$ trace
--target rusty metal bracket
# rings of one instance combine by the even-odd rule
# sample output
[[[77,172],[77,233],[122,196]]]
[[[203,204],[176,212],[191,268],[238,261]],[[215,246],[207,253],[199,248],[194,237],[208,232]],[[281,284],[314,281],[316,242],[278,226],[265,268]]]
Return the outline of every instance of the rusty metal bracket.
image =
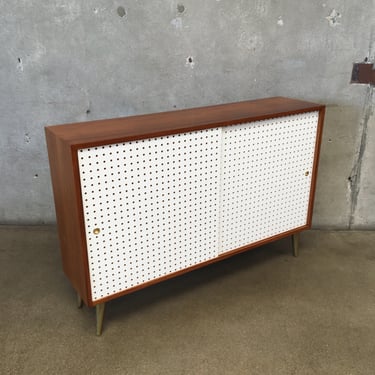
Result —
[[[375,85],[375,64],[365,61],[366,62],[358,63],[354,63],[353,66],[351,80],[350,84],[351,83],[366,84]]]

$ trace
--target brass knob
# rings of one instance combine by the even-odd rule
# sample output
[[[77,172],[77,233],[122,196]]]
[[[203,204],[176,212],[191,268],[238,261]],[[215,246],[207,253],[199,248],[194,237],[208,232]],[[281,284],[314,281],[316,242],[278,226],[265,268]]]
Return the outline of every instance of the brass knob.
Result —
[[[93,231],[94,235],[98,235],[100,232],[100,228],[95,228]]]
[[[306,171],[305,174],[305,176],[309,176],[309,171]]]

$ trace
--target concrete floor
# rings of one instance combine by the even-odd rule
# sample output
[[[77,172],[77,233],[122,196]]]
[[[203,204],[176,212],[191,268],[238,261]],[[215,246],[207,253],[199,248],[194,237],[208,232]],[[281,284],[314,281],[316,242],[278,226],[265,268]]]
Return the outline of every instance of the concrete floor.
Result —
[[[292,258],[289,238],[285,239],[108,303],[102,337],[95,337],[95,309],[76,309],[75,294],[61,270],[56,231],[54,227],[5,227],[0,227],[0,290],[1,296],[0,315],[0,374],[267,374],[375,374],[375,232],[344,232],[310,231],[301,234],[301,253],[299,258]]]

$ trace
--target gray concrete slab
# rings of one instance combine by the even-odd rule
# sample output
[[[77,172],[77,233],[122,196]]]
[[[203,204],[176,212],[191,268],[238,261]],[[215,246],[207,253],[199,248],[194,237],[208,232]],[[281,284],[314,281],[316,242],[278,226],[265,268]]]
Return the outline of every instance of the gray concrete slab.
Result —
[[[371,104],[369,108],[368,118],[364,118],[362,126],[364,133],[363,147],[358,158],[359,168],[360,173],[357,190],[358,189],[357,203],[353,209],[353,228],[373,228],[375,221],[375,207],[373,202],[375,202],[375,186],[374,182],[375,160],[375,117],[373,109],[374,109],[375,97],[372,92],[369,100]]]
[[[361,111],[354,106],[327,106],[321,148],[321,152],[313,217],[313,226],[321,228],[348,228],[349,226],[351,203],[351,193],[348,179],[351,175],[353,164],[353,151],[359,148],[360,139],[358,139],[358,128],[352,124],[360,122]]]
[[[202,374],[348,374],[373,375],[375,366],[375,277],[374,232],[356,232],[310,231],[301,233],[300,258],[292,258],[290,238],[285,239],[149,288],[108,303],[103,335],[96,338],[94,310],[85,307],[81,310],[76,308],[75,294],[62,272],[55,227],[4,227],[0,228],[0,295],[0,373],[5,374]]]
[[[374,0],[355,2],[351,0],[315,2],[307,0],[286,0],[279,2],[268,0],[223,1],[215,0],[199,1],[191,0],[111,2],[103,0],[28,1],[24,0],[0,1],[0,43],[2,50],[0,57],[0,176],[0,224],[32,224],[55,223],[55,218],[43,126],[47,124],[63,123],[140,114],[281,95],[323,103],[343,109],[331,111],[329,128],[336,134],[334,147],[323,147],[322,159],[329,162],[323,167],[318,192],[318,212],[314,222],[317,226],[347,228],[346,219],[352,201],[345,196],[348,169],[355,164],[361,133],[360,116],[365,96],[365,86],[349,85],[352,64],[372,55],[370,43],[373,38]],[[367,179],[359,197],[356,224],[375,227],[374,210],[370,212],[363,207],[374,207],[374,180]],[[372,169],[372,155],[364,154],[364,168]]]

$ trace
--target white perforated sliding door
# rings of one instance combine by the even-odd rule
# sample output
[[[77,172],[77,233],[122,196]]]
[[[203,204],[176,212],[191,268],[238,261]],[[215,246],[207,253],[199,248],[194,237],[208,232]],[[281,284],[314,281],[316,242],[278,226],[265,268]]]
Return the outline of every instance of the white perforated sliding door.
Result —
[[[88,252],[89,270],[91,283],[92,299],[97,300],[146,282],[216,257],[218,253],[220,162],[221,129],[211,129],[200,131],[173,135],[79,150],[78,154]]]
[[[308,207],[318,121],[318,111],[238,125],[223,128],[222,183],[221,190],[220,254],[299,227],[306,225],[307,221]]]

